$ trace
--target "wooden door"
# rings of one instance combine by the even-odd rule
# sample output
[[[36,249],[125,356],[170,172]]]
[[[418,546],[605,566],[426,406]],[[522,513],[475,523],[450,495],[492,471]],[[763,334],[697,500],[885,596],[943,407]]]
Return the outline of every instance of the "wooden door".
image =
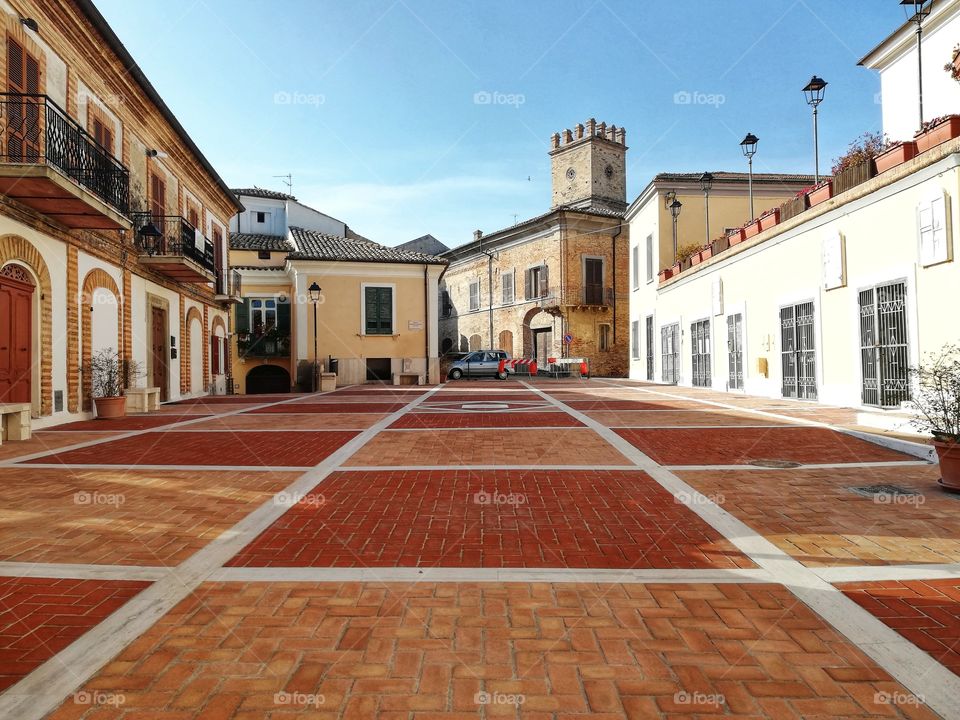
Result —
[[[153,385],[160,388],[160,399],[165,402],[168,398],[168,365],[166,339],[167,333],[167,314],[165,309],[157,307],[152,307],[152,329],[151,358]]]
[[[32,338],[32,297],[34,289],[31,285],[0,277],[0,403],[28,403],[32,402],[31,374]]]
[[[40,92],[40,66],[38,60],[12,38],[7,37],[7,70],[8,84],[7,89],[9,93],[24,96],[20,98],[10,98],[7,122],[7,155],[10,162],[37,162],[40,157],[41,131],[41,99],[37,96]]]

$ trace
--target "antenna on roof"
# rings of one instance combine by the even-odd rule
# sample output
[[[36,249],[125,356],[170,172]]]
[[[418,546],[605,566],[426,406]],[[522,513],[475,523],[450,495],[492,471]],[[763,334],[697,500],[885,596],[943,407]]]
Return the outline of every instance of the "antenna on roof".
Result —
[[[514,215],[513,213],[514,225],[518,224],[517,223],[518,217],[518,214],[515,213]]]
[[[275,178],[283,179],[284,183],[288,189],[288,194],[292,195],[292,173],[288,173],[287,175],[283,175],[273,176]]]

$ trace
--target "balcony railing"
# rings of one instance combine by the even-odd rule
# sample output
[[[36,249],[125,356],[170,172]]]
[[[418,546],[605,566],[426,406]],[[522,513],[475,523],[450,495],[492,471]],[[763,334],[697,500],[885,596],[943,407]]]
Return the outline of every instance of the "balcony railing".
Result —
[[[223,270],[216,275],[215,285],[216,295],[221,296],[238,298],[241,296],[242,284],[240,271],[233,269],[231,270]]]
[[[42,164],[54,167],[75,182],[124,215],[129,211],[129,173],[126,167],[104,148],[95,142],[82,126],[68,116],[55,102],[45,95],[35,94],[0,93],[0,130],[2,134],[2,150],[0,162],[14,164]]]
[[[182,257],[192,261],[211,274],[216,272],[213,244],[182,216],[155,216],[148,212],[136,212],[131,214],[134,231],[134,241],[137,247],[142,253],[151,257]],[[154,228],[160,232],[159,236],[150,235]],[[143,231],[150,228],[148,232]]]
[[[268,358],[273,357],[289,357],[290,351],[290,341],[289,334],[273,329],[260,333],[255,332],[238,334],[238,354],[242,357]]]

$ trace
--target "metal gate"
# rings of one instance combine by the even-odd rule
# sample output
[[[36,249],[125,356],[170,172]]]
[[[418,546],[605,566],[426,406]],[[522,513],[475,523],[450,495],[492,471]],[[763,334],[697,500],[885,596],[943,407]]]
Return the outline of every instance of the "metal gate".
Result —
[[[680,331],[678,322],[661,328],[662,372],[662,381],[666,383],[677,384],[679,380]]]
[[[710,387],[712,383],[711,369],[710,328],[709,319],[691,323],[692,385],[700,387]]]
[[[742,336],[742,313],[727,316],[728,354],[728,389],[743,389],[743,367]]]
[[[646,317],[646,379],[652,381],[654,378],[654,320],[652,315]]]
[[[780,308],[781,330],[782,378],[782,394],[784,398],[817,399],[815,342],[814,327],[814,305],[812,301]]]
[[[908,365],[908,346],[906,322],[906,287],[904,282],[897,282],[862,290],[859,295],[862,383],[862,403],[882,407],[897,407],[909,398]]]

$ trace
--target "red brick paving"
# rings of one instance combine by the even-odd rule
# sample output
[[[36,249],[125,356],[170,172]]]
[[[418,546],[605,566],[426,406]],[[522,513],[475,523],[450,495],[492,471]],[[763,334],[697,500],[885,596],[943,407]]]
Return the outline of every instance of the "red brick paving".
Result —
[[[406,407],[407,403],[359,403],[355,402],[343,403],[328,402],[324,403],[289,403],[281,405],[274,405],[248,411],[252,414],[291,413],[391,413]]]
[[[239,466],[311,466],[317,464],[355,436],[358,432],[336,431],[295,431],[279,433],[232,433],[228,431],[201,433],[192,432],[160,431],[108,442],[84,448],[49,455],[27,462],[77,464]]]
[[[301,566],[382,567],[405,566],[625,568],[710,568],[753,567],[752,563],[697,516],[641,471],[537,471],[443,472],[390,471],[334,473],[227,564],[234,566]],[[484,503],[478,492],[502,495],[500,503]]]
[[[297,397],[309,397],[309,395],[301,394],[278,394],[274,395],[242,395],[208,396],[183,400],[169,404],[173,406],[190,405],[208,405],[260,403],[287,401]]]
[[[32,578],[0,578],[0,691],[8,688],[67,646],[101,621],[150,584],[145,582]]]
[[[98,419],[74,422],[56,426],[55,431],[126,431],[150,429],[188,420],[205,417],[201,414],[191,414],[181,416],[166,414],[164,415],[129,415],[123,418],[111,419]]]
[[[535,393],[507,392],[496,393],[492,392],[448,392],[440,391],[431,396],[430,402],[438,401],[451,402],[504,402],[508,401],[517,402],[527,402],[531,401],[544,402],[543,398]]]
[[[914,457],[895,452],[871,443],[827,429],[799,427],[778,428],[656,429],[616,429],[617,433],[658,463],[666,465],[703,465],[746,464],[758,460],[773,460],[810,464],[897,461],[914,461]]]
[[[583,427],[582,423],[567,413],[559,412],[448,413],[439,412],[435,413],[407,413],[391,425],[390,429],[417,428],[486,428],[509,427]]]
[[[611,400],[569,400],[564,403],[575,410],[584,411],[627,410],[675,410],[679,408],[674,404],[624,400],[609,399]]]
[[[185,599],[84,686],[83,691],[124,696],[123,705],[95,708],[87,718],[136,720],[186,720],[190,718],[245,720],[309,717],[351,720],[466,720],[507,717],[528,720],[639,720],[649,718],[683,720],[720,716],[768,720],[826,720],[834,718],[935,718],[925,707],[876,704],[877,693],[906,695],[907,691],[780,585],[652,584],[648,585],[524,584],[207,583]],[[522,694],[523,704],[478,706],[477,693]],[[277,693],[309,695],[316,705],[276,702]],[[69,700],[50,719],[73,720],[79,712]],[[683,696],[697,701],[682,705]]]
[[[838,588],[854,601],[953,672],[960,675],[960,580],[941,580],[869,582],[838,584]]]

